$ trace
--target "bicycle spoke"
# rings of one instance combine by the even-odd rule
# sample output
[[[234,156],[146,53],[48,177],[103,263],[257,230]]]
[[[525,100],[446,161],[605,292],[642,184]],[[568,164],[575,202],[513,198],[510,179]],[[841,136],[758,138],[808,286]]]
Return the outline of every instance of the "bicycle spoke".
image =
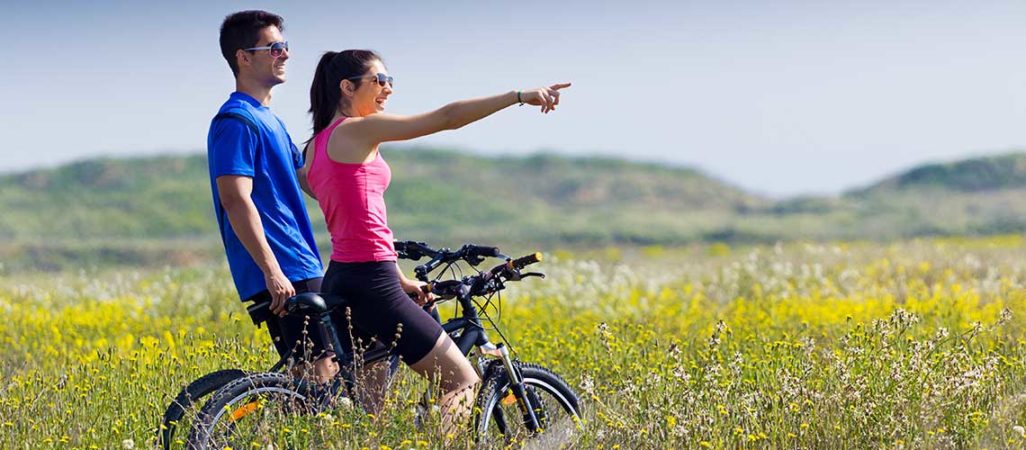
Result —
[[[290,441],[295,431],[311,425],[312,419],[311,411],[305,400],[285,393],[275,392],[260,392],[242,398],[225,406],[221,419],[216,421],[210,435],[213,444],[210,448],[250,448],[255,444],[263,445]]]
[[[555,387],[542,380],[525,378],[525,392],[539,426],[536,432],[531,432],[527,424],[528,420],[521,408],[520,403],[507,388],[493,394],[493,399],[484,406],[491,408],[482,438],[486,441],[498,440],[505,445],[530,439],[547,443],[541,447],[556,446],[569,441],[577,430],[578,417],[572,406],[567,403],[566,396]]]

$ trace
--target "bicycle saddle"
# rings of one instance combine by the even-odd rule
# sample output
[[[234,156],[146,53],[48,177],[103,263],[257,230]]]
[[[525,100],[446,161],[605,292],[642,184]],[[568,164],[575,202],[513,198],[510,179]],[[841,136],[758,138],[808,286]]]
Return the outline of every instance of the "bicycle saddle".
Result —
[[[347,303],[342,297],[336,295],[312,293],[302,293],[286,300],[286,308],[289,315],[305,315],[316,316],[339,307],[345,307]],[[247,311],[255,325],[259,325],[274,316],[270,309],[271,301],[263,301],[251,305],[247,307]]]
[[[289,314],[308,315],[314,316],[319,315],[340,307],[344,307],[348,303],[340,296],[322,293],[308,293],[299,294],[286,300],[286,308]]]

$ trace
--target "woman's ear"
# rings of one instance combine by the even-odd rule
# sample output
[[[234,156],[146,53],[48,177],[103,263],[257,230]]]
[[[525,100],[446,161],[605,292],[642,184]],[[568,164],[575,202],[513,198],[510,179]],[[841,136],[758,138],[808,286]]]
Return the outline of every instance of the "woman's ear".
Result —
[[[354,91],[352,83],[348,80],[342,79],[339,84],[340,92],[344,95],[352,95]]]

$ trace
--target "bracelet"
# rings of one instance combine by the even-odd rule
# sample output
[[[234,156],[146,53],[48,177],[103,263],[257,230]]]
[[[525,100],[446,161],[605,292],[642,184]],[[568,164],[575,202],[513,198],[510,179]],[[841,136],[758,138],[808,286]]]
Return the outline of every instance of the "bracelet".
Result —
[[[521,97],[521,91],[516,91],[517,101],[519,104],[519,106],[523,106],[524,104]]]

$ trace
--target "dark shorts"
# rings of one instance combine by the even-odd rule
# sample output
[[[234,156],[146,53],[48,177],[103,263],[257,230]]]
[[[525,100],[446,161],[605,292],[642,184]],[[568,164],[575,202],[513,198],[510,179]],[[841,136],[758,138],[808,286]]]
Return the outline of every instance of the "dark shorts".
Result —
[[[345,311],[340,311],[336,316],[336,324],[341,323],[338,334],[344,348],[352,348],[358,351],[369,346],[374,339],[388,346],[394,345],[403,361],[409,364],[416,363],[428,354],[443,331],[438,321],[410,298],[401,288],[398,268],[394,262],[343,263],[331,261],[324,278],[323,292],[341,296],[347,299],[350,305],[351,331],[346,325]]]
[[[273,343],[280,356],[284,357],[291,353],[293,362],[307,361],[311,362],[326,356],[325,350],[327,341],[315,318],[309,318],[301,316],[293,316],[279,317],[273,314],[266,322]],[[297,294],[307,292],[320,292],[323,278],[319,277],[292,283]],[[265,290],[246,300],[257,303],[272,300],[271,294]]]

